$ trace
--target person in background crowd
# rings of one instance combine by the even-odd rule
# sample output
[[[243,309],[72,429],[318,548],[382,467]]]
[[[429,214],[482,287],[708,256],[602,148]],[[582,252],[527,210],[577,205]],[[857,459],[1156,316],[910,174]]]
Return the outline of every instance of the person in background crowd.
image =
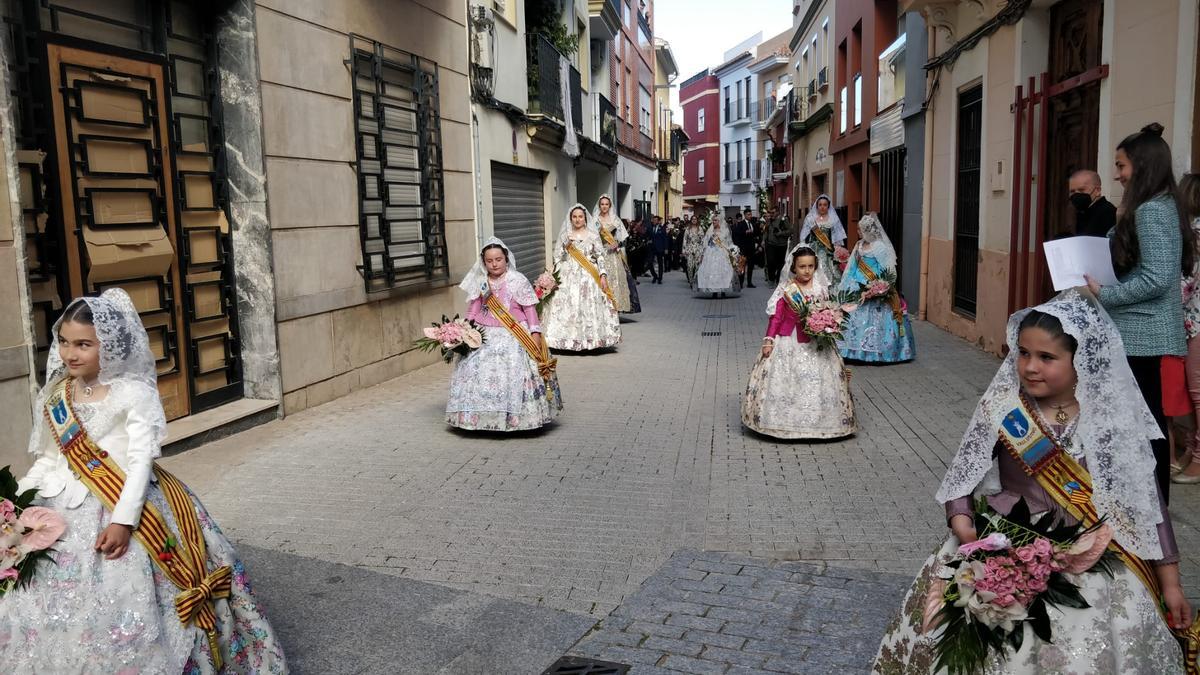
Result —
[[[764,234],[765,252],[765,271],[771,284],[777,284],[781,281],[777,278],[782,268],[791,229],[790,225],[785,218],[779,215],[776,209],[772,207],[767,212],[767,222]]]
[[[1182,457],[1172,463],[1172,482],[1182,484],[1200,484],[1200,255],[1197,255],[1191,273],[1182,280],[1182,293],[1184,321],[1184,328],[1187,338],[1186,383],[1194,411],[1191,428],[1186,435],[1185,451]],[[1195,233],[1200,240],[1200,175],[1189,173],[1182,178],[1179,185],[1179,202]]]
[[[1103,196],[1100,176],[1097,172],[1089,170],[1078,170],[1069,178],[1070,201],[1076,212],[1075,236],[1085,236],[1106,237],[1116,223],[1116,207]]]
[[[1195,257],[1195,236],[1175,197],[1176,189],[1169,145],[1161,138],[1163,127],[1155,122],[1124,139],[1115,151],[1116,178],[1125,187],[1121,212],[1111,236],[1112,257],[1119,283],[1105,288],[1089,277],[1086,282],[1118,328],[1133,375],[1163,435],[1152,441],[1156,466],[1156,478],[1164,500],[1169,501],[1170,469],[1167,417],[1192,412],[1184,381],[1184,364],[1187,347],[1183,313],[1179,292],[1183,274],[1191,274]]]
[[[667,227],[659,216],[654,216],[649,235],[652,247],[653,262],[651,266],[652,282],[661,285],[671,243],[670,234]]]
[[[746,220],[742,212],[737,212],[730,232],[733,242],[746,259],[745,270],[740,276],[741,284],[748,288],[754,288],[753,280],[754,260],[754,255],[757,248],[756,236],[753,225]]]
[[[671,246],[668,261],[668,270],[673,271],[677,269],[682,269],[682,254],[684,227],[684,223],[678,218],[673,218],[670,230]]]
[[[626,250],[632,275],[634,279],[634,284],[637,285],[637,279],[643,275],[646,266],[648,242],[645,231],[640,222],[625,220],[626,227],[629,233],[629,237],[626,242]]]

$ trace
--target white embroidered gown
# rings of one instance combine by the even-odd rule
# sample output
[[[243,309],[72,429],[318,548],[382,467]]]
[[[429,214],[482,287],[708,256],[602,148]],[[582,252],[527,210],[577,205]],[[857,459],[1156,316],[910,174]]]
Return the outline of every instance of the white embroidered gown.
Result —
[[[555,246],[555,268],[561,278],[561,284],[543,311],[543,334],[550,348],[565,351],[584,351],[616,346],[621,339],[618,313],[591,274],[560,246]],[[598,234],[589,231],[573,244],[594,265],[611,280],[613,273],[608,273],[604,258],[604,248]]]

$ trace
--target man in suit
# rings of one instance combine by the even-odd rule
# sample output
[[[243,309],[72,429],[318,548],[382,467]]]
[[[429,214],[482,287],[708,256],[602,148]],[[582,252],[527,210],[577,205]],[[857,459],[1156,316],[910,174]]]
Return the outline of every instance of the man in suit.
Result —
[[[1106,237],[1108,233],[1115,225],[1116,207],[1103,196],[1100,176],[1097,172],[1089,170],[1080,170],[1073,173],[1069,180],[1070,201],[1076,212],[1075,236],[1085,236]]]
[[[671,241],[668,229],[660,216],[654,216],[649,234],[652,246],[654,261],[650,271],[653,277],[652,283],[662,284],[663,275],[667,256],[670,250]]]
[[[742,212],[737,212],[730,233],[733,242],[739,249],[740,255],[745,257],[746,261],[745,273],[741,277],[742,284],[746,287],[754,289],[753,279],[754,259],[757,247],[757,236],[753,225],[745,219]]]

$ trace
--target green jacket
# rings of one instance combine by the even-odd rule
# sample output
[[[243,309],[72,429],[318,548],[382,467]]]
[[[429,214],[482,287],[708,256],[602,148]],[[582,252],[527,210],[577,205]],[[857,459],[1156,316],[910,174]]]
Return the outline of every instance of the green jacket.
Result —
[[[1127,356],[1187,355],[1187,345],[1180,292],[1182,243],[1179,226],[1179,217],[1174,198],[1166,194],[1150,199],[1135,210],[1135,224],[1139,247],[1139,261],[1130,271],[1118,278],[1119,284],[1102,288],[1098,298],[1112,318],[1121,335]]]

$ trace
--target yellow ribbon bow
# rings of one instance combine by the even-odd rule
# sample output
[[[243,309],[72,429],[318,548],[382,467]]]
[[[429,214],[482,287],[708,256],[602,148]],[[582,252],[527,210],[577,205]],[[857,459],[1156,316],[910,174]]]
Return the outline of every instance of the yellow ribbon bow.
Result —
[[[215,599],[226,599],[230,597],[232,584],[232,569],[228,566],[223,566],[214,570],[196,586],[178,594],[174,600],[179,620],[185,625],[194,620],[197,625],[207,633],[214,666],[218,671],[222,668],[222,660],[216,630],[216,617],[212,604]]]

